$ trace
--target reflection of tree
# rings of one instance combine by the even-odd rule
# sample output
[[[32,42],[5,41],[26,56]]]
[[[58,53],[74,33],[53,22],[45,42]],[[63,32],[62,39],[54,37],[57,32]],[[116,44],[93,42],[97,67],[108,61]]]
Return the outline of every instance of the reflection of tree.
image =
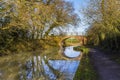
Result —
[[[31,57],[33,58],[25,63],[27,64],[23,67],[25,67],[21,75],[22,79],[21,77],[21,80],[26,79],[24,80],[28,79],[33,80],[40,79],[41,80],[45,79],[46,80],[50,80],[50,75],[52,73],[56,76],[54,77],[60,78],[60,75],[59,70],[55,70],[51,65],[50,67],[48,60],[39,56],[33,56],[35,57]],[[50,73],[49,71],[50,74],[46,74],[46,72],[47,68],[46,70],[44,66],[46,66],[44,65],[48,66]]]
[[[24,54],[24,59],[22,56],[18,56],[22,58],[15,57],[18,59],[12,59],[12,58],[5,62],[5,61],[0,63],[0,74],[3,74],[0,76],[0,80],[9,80],[7,79],[16,80],[57,80],[55,79],[59,80],[63,80],[64,79],[63,72],[64,71],[61,71],[66,64],[67,62],[68,61],[64,62],[63,63],[61,66],[59,64],[59,69],[54,68],[55,65],[51,65],[51,64],[48,59],[49,58],[44,58],[41,56],[42,57],[38,56],[30,57],[31,55],[28,56],[27,54],[26,58]],[[54,79],[52,79],[53,77],[51,79],[51,74],[54,75]],[[47,69],[49,71],[48,74],[46,73]],[[45,67],[46,65],[47,67],[47,68]],[[60,64],[62,63],[57,63]],[[65,66],[68,67],[70,66]],[[55,63],[54,61],[53,63]],[[66,67],[65,69],[67,69]]]
[[[41,56],[35,56],[30,59],[32,60],[27,61],[25,65],[25,69],[21,75],[22,76],[24,77],[20,79],[22,80],[25,79],[25,80],[28,79],[33,80],[42,79],[46,78],[43,76],[45,75],[42,63],[40,57]]]
[[[56,78],[60,78],[61,76],[61,72],[60,74],[59,70],[55,70],[49,63],[48,60],[44,59],[45,63],[49,68],[52,72],[52,73],[56,75]]]
[[[25,55],[27,54],[18,54],[10,56],[5,57],[1,57],[0,60],[0,80],[7,80],[11,79],[12,80],[16,80],[20,78],[20,75],[18,74],[22,73],[22,71],[24,67],[24,66],[21,65],[25,64],[26,59],[29,59],[30,55],[31,56],[30,52],[29,54]]]
[[[57,78],[59,80],[63,80],[67,78],[67,74],[68,76],[70,74],[67,69],[70,67],[71,64],[72,63],[66,60],[54,60],[56,61],[52,60],[54,61],[50,60],[49,64],[50,62],[50,66],[52,66],[54,70],[58,71],[60,73]]]

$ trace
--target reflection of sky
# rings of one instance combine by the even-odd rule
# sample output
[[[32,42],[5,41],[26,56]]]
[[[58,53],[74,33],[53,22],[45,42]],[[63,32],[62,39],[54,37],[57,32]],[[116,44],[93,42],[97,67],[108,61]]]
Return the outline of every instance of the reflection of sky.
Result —
[[[64,52],[66,56],[71,57],[78,57],[80,54],[80,52],[76,51],[73,50],[73,46],[69,46],[71,47],[66,47]]]
[[[50,65],[56,70],[58,70],[63,73],[71,73],[69,74],[75,73],[77,68],[79,64],[79,61],[73,61],[59,60],[49,60]],[[71,67],[71,65],[72,65],[72,66]]]
[[[73,3],[75,10],[75,11],[79,16],[81,20],[81,21],[78,26],[74,28],[74,27],[70,29],[69,33],[70,31],[71,33],[69,34],[76,32],[79,34],[81,34],[85,32],[85,30],[89,25],[86,24],[84,18],[84,16],[81,11],[83,8],[87,7],[87,5],[89,2],[89,0],[67,0],[65,1],[69,1]]]
[[[64,76],[64,80],[72,80],[77,69],[79,65],[79,62],[81,61],[74,61],[60,60],[49,60],[49,64],[56,70],[60,71],[63,75]],[[61,75],[61,77],[62,77],[62,76]]]

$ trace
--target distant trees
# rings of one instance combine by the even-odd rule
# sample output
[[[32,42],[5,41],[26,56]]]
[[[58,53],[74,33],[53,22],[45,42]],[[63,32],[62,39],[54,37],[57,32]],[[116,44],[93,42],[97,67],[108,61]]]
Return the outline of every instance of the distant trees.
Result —
[[[99,45],[105,47],[103,48],[118,49],[120,46],[120,41],[119,43],[120,39],[120,6],[117,2],[119,1],[117,0],[90,0],[90,4],[89,5],[87,10],[86,8],[86,13],[85,11],[88,20],[90,21],[88,22],[92,24],[91,27],[88,28],[87,32],[89,43],[91,43],[95,45]]]

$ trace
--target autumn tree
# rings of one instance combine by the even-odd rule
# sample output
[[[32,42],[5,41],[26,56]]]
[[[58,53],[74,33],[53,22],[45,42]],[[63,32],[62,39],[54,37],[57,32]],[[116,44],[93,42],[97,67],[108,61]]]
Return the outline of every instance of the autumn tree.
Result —
[[[87,34],[90,36],[94,44],[100,45],[105,47],[114,48],[118,49],[120,44],[119,42],[120,28],[120,18],[119,20],[120,16],[119,6],[116,2],[119,0],[108,0],[110,1],[106,0],[90,0],[91,2],[91,3],[88,7],[90,8],[88,9],[90,10],[86,9],[86,14],[88,21],[89,19],[91,24],[92,24],[90,28],[88,28]]]
[[[17,27],[26,28],[28,29],[31,36],[33,39],[36,35],[36,38],[40,37],[44,37],[44,36],[48,35],[51,30],[56,27],[64,27],[68,25],[68,24],[75,25],[76,25],[79,20],[78,15],[74,13],[74,9],[73,8],[72,3],[64,1],[65,0],[29,0],[31,1],[25,0],[5,0],[7,1],[2,0],[1,4],[4,4],[5,8],[5,9],[3,13],[3,15],[7,16],[6,15],[10,17],[9,25],[6,28],[6,29],[10,27],[16,26]],[[6,12],[6,14],[4,13],[5,12]]]

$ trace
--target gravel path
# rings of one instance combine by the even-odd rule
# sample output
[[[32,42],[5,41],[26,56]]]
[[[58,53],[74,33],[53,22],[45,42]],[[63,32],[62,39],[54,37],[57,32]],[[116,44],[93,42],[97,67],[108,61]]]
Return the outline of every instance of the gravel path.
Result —
[[[100,79],[98,80],[120,80],[120,65],[113,61],[108,58],[110,57],[107,56],[102,52],[96,49],[91,49],[90,51],[91,57],[93,60],[94,65],[98,73]]]

